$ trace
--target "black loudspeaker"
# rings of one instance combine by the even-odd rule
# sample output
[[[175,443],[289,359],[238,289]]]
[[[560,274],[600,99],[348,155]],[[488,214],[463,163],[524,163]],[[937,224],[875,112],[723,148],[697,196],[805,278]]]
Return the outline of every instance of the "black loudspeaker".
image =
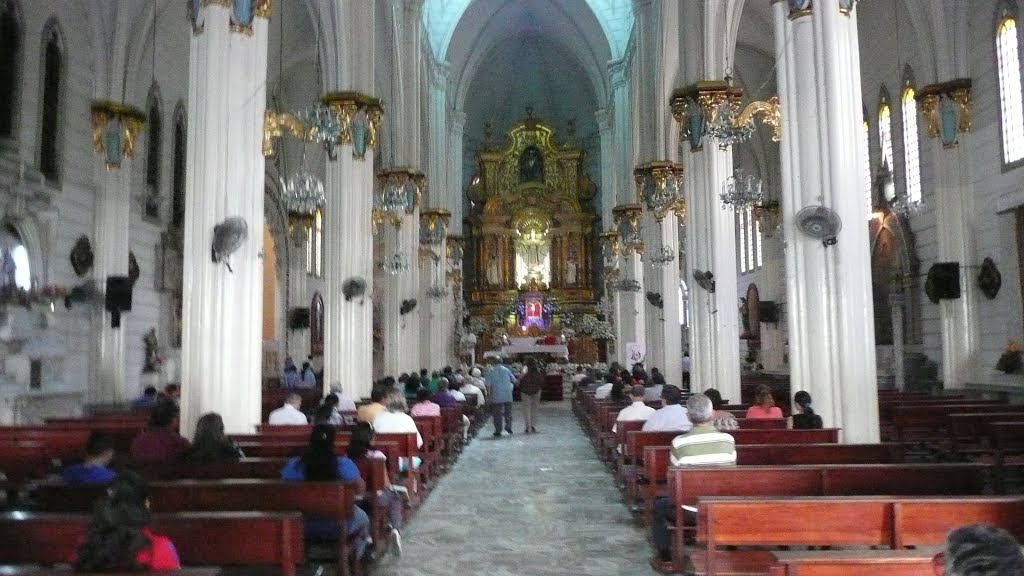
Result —
[[[929,299],[935,304],[942,299],[958,299],[961,295],[959,262],[943,262],[934,264],[929,270],[925,285],[925,291]]]
[[[296,307],[291,310],[289,321],[289,326],[292,330],[307,329],[310,327],[310,309],[307,307]]]
[[[774,324],[779,322],[779,314],[778,307],[774,301],[759,301],[759,318],[761,323],[767,323]]]
[[[120,328],[120,313],[131,311],[132,303],[133,285],[131,279],[127,276],[108,276],[106,285],[105,309],[112,313],[111,326],[114,328]]]

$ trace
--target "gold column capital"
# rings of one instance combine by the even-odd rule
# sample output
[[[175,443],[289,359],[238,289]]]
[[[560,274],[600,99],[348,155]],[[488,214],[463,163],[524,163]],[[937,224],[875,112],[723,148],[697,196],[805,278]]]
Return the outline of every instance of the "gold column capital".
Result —
[[[135,139],[139,131],[146,121],[146,116],[142,111],[130,106],[110,101],[94,101],[90,107],[93,138],[94,152],[105,155],[107,169],[111,170],[120,167],[121,158],[133,158]]]
[[[971,95],[972,80],[965,78],[924,86],[914,95],[919,104],[929,137],[941,139],[944,147],[948,149],[956,147],[958,143],[958,134],[971,132],[972,126],[972,113],[973,103]]]
[[[682,196],[684,168],[679,164],[669,160],[658,160],[639,165],[634,170],[634,178],[637,194],[637,199],[654,212],[656,220],[660,222],[668,213],[673,212],[685,216],[685,201]]]
[[[320,100],[337,115],[340,126],[339,144],[348,144],[353,146],[353,157],[357,159],[364,159],[366,148],[376,149],[378,142],[380,125],[383,119],[384,110],[380,99],[362,93],[351,91],[341,91],[326,93]]]

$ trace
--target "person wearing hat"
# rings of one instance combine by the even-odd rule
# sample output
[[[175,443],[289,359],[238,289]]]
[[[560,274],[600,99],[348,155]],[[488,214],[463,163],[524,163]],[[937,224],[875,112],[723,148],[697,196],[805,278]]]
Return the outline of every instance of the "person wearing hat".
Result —
[[[645,421],[657,411],[653,408],[646,405],[644,399],[646,392],[644,385],[636,384],[631,387],[630,392],[632,403],[618,412],[616,423],[622,421]],[[613,426],[612,432],[617,432],[617,424]]]
[[[692,428],[692,424],[687,415],[686,409],[682,404],[682,391],[674,385],[664,385],[662,392],[662,407],[648,417],[642,429],[644,431],[675,431],[686,432]]]

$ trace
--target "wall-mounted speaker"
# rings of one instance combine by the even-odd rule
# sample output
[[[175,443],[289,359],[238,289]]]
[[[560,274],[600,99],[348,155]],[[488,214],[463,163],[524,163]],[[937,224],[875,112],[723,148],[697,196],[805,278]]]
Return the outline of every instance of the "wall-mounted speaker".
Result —
[[[925,293],[934,304],[943,299],[957,299],[961,297],[960,276],[960,267],[958,262],[940,262],[932,265],[928,272],[925,284]]]
[[[131,311],[132,307],[133,284],[131,279],[127,276],[108,276],[106,282],[105,309],[111,312],[111,326],[114,328],[120,328],[120,313]]]
[[[767,323],[774,324],[779,322],[779,309],[775,301],[759,301],[759,318],[761,323]]]

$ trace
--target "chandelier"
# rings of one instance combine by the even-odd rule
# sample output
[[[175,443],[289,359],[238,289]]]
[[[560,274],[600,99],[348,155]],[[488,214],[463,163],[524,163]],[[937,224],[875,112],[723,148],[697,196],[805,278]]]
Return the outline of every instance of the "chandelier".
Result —
[[[451,217],[451,213],[443,209],[435,209],[431,210],[424,210],[420,215],[420,244],[424,246],[435,247],[440,247],[445,240],[447,231]]]
[[[419,205],[426,180],[422,173],[408,168],[394,168],[383,170],[377,174],[377,189],[374,195],[374,208],[399,217],[404,214],[412,214]]]
[[[382,270],[394,276],[404,273],[410,268],[409,260],[407,256],[400,251],[396,251],[388,255],[384,256],[379,265]]]
[[[652,264],[659,267],[664,267],[671,263],[675,258],[675,253],[673,249],[667,245],[662,245],[662,246],[651,251],[647,256],[647,257]]]
[[[456,235],[448,235],[446,242],[446,256],[450,266],[454,269],[461,269],[464,256],[464,240],[462,236]]]
[[[443,285],[433,285],[426,290],[426,294],[431,300],[436,301],[440,301],[446,298],[450,293],[447,287]]]
[[[341,135],[341,124],[338,117],[328,106],[321,102],[318,102],[311,107],[296,113],[297,118],[306,129],[308,140],[322,145],[330,160],[337,160],[336,145]]]
[[[305,161],[305,152],[300,168],[289,176],[280,178],[280,193],[281,201],[289,217],[289,222],[293,225],[301,225],[308,228],[313,226],[317,212],[325,208],[326,200],[324,186],[321,180],[309,171]]]
[[[624,292],[639,292],[642,288],[642,287],[639,281],[631,279],[621,279],[610,284],[619,291]]]
[[[655,161],[637,167],[634,171],[634,179],[636,187],[638,200],[644,203],[648,209],[654,212],[657,220],[661,221],[668,212],[674,210],[682,217],[681,211],[685,210],[685,202],[682,197],[683,189],[683,167],[671,161]]]
[[[741,107],[743,91],[732,84],[732,78],[728,70],[723,81],[705,81],[674,92],[671,99],[671,107],[675,120],[680,123],[683,136],[690,142],[691,150],[702,150],[702,138],[706,135],[717,141],[720,149],[724,150],[735,144],[748,140],[753,134],[755,128],[754,119],[760,115],[762,122],[773,128],[772,141],[781,141],[781,108],[777,96],[765,101],[755,101]]]
[[[728,208],[738,209],[760,205],[765,201],[762,182],[758,176],[738,167],[731,176],[726,179],[720,198],[723,205]]]

